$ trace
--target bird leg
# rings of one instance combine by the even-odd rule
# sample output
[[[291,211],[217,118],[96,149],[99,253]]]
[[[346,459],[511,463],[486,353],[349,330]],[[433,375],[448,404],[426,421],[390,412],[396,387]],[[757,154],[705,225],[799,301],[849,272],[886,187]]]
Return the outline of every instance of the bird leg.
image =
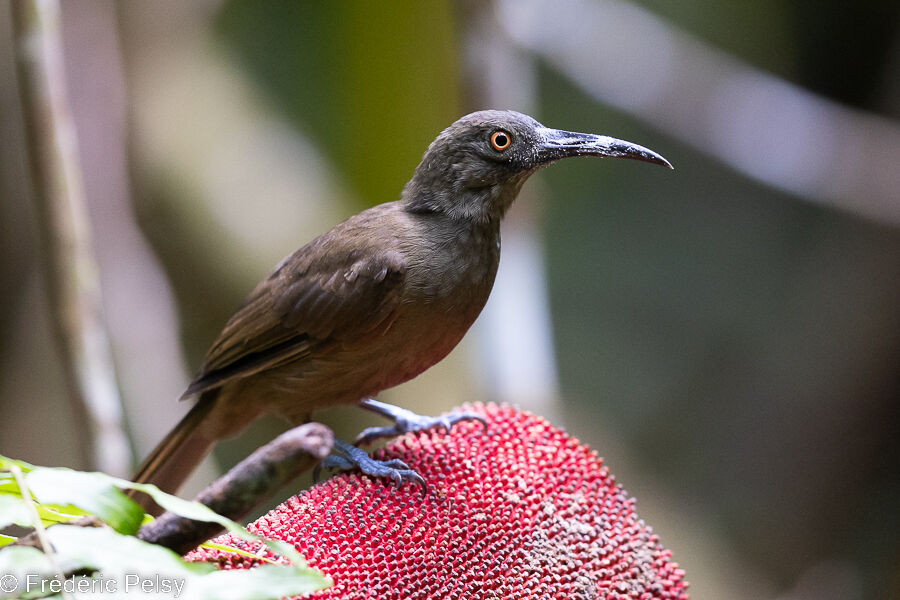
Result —
[[[394,425],[381,427],[370,427],[362,431],[355,440],[355,445],[366,445],[377,439],[384,437],[394,437],[405,433],[422,431],[435,427],[441,427],[448,433],[454,424],[460,421],[479,421],[487,432],[487,421],[480,415],[469,412],[461,412],[435,417],[423,416],[393,405],[367,398],[360,401],[360,406],[365,409],[374,412],[394,421]]]
[[[422,416],[405,409],[366,397],[360,404],[364,408],[393,420],[395,425],[380,427],[370,427],[361,432],[353,445],[336,439],[331,453],[313,471],[314,480],[318,480],[322,468],[330,470],[347,470],[358,469],[364,474],[377,478],[389,478],[398,488],[405,480],[420,485],[424,495],[427,491],[426,481],[399,459],[383,461],[372,458],[363,450],[357,447],[383,437],[394,437],[405,433],[425,430],[434,427],[441,427],[448,432],[455,423],[461,421],[479,421],[487,431],[487,420],[481,415],[468,412],[456,413],[439,417]]]
[[[404,462],[398,459],[383,461],[372,458],[362,449],[341,440],[335,439],[331,454],[318,464],[313,471],[313,479],[317,482],[322,468],[341,471],[357,469],[373,478],[389,478],[394,485],[399,488],[405,480],[421,486],[423,495],[427,493],[427,485],[424,479],[414,471]]]

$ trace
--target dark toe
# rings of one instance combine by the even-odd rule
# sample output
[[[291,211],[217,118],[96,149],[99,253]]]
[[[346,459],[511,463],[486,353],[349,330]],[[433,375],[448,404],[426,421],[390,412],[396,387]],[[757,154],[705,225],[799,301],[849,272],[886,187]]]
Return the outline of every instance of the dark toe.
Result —
[[[422,489],[424,495],[427,491],[427,486],[425,480],[400,459],[393,459],[385,461],[376,460],[368,455],[365,451],[337,439],[332,454],[320,463],[313,472],[314,479],[317,479],[322,468],[346,470],[356,469],[373,478],[387,478],[398,488],[406,481],[416,484]]]

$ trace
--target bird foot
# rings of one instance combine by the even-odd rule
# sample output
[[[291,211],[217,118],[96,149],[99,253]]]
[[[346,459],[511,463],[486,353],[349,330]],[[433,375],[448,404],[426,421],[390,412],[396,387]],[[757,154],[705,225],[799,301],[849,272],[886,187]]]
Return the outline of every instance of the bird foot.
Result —
[[[340,440],[335,440],[332,453],[316,466],[313,472],[313,480],[317,482],[322,469],[343,471],[357,469],[371,477],[389,479],[398,489],[406,480],[421,487],[424,496],[427,492],[427,485],[424,479],[404,462],[398,459],[383,461],[372,458],[363,450]]]
[[[405,433],[422,431],[436,427],[442,428],[448,433],[454,424],[461,421],[479,421],[487,432],[488,427],[486,419],[480,415],[469,412],[452,413],[447,415],[436,417],[423,416],[402,408],[367,398],[360,403],[363,408],[377,413],[394,421],[394,426],[370,427],[362,431],[357,437],[354,443],[358,446],[368,444],[380,438],[387,437],[394,437]]]

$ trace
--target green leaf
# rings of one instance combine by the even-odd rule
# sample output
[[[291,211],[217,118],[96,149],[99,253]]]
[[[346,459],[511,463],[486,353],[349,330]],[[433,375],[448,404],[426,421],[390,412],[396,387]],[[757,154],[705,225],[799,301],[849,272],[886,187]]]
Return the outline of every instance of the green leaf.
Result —
[[[261,541],[273,552],[286,558],[295,566],[305,565],[306,561],[296,550],[293,546],[278,540],[269,540],[250,533],[240,525],[229,519],[216,513],[204,505],[197,502],[185,500],[161,491],[153,484],[138,484],[119,479],[120,485],[141,491],[151,496],[153,500],[166,510],[190,519],[217,523],[223,526],[229,533],[247,541]]]
[[[23,506],[27,512],[27,506],[22,497],[20,492],[17,488],[14,492],[0,491],[0,529],[12,523],[25,527],[31,527],[35,525],[31,521],[31,515],[28,511],[23,521],[21,511]],[[36,503],[35,507],[42,523],[45,527],[54,524],[68,522],[88,514],[87,512],[72,506],[61,507],[53,505],[44,505]]]
[[[139,490],[147,494],[164,509],[189,519],[218,523],[235,536],[248,541],[261,540],[271,551],[284,557],[297,566],[306,564],[302,556],[290,545],[280,541],[267,540],[251,534],[238,524],[216,513],[204,505],[162,492],[154,485],[136,483],[97,472],[86,473],[65,468],[38,467],[0,456],[0,467],[16,464],[27,471],[26,480],[39,504],[38,509],[45,524],[64,522],[70,519],[61,517],[60,513],[66,514],[69,506],[74,506],[96,516],[121,533],[135,533],[143,523],[145,516],[140,507],[121,492],[118,488]],[[20,493],[16,485],[15,491]]]
[[[54,570],[49,558],[42,552],[36,548],[25,546],[11,546],[0,551],[0,579],[4,586],[0,591],[5,599],[7,593],[11,593],[11,597],[16,598],[21,596],[26,590],[29,574],[34,580],[53,576]]]
[[[199,547],[230,553],[236,554],[255,560],[271,564],[280,564],[268,558],[234,546],[210,542],[205,542]]]
[[[11,536],[0,534],[0,548],[1,548],[16,541],[18,538]]]
[[[212,572],[216,567],[207,563],[185,563],[178,554],[164,547],[144,542],[132,536],[119,534],[106,528],[82,527],[67,525],[58,525],[46,530],[47,538],[55,549],[59,560],[66,563],[59,565],[66,571],[81,569],[98,569],[106,575],[114,575],[120,573],[147,572],[147,565],[152,565],[152,571],[168,575],[185,575]]]
[[[186,597],[195,600],[263,600],[308,594],[330,587],[332,581],[314,570],[298,572],[296,567],[264,565],[251,569],[218,571],[204,577],[202,581],[202,589],[194,590],[186,586]]]
[[[0,493],[20,493],[19,490],[18,485],[11,473],[7,472],[0,472]]]
[[[0,529],[13,524],[23,527],[29,527],[33,526],[31,513],[24,499],[19,496],[8,494],[0,494]]]
[[[79,568],[97,569],[105,579],[117,579],[117,591],[138,591],[133,580],[138,577],[155,585],[153,591],[162,591],[159,585],[171,585],[169,591],[178,595],[179,600],[219,600],[232,598],[236,600],[263,600],[310,593],[328,586],[330,581],[317,571],[306,567],[264,565],[255,569],[219,571],[210,563],[186,563],[173,551],[103,528],[88,528],[61,525],[48,529],[47,534],[56,551],[62,568],[68,572]]]
[[[204,505],[197,502],[191,501],[163,492],[156,486],[152,484],[141,484],[114,478],[109,478],[118,486],[137,490],[145,493],[164,509],[189,519],[218,523],[226,527],[236,524],[232,521],[216,513]]]
[[[310,593],[330,585],[330,580],[317,571],[307,567],[305,561],[292,546],[283,542],[262,539],[248,532],[238,524],[217,514],[205,506],[164,493],[154,485],[137,484],[100,473],[85,473],[63,468],[37,467],[0,456],[0,469],[16,465],[26,473],[26,479],[41,519],[45,524],[62,523],[82,515],[86,511],[100,518],[116,530],[58,525],[47,530],[47,535],[56,552],[56,560],[64,572],[97,570],[104,581],[113,579],[117,587],[114,591],[141,591],[137,584],[151,585],[151,591],[190,600],[224,599],[257,600]],[[218,523],[235,536],[248,541],[261,541],[273,552],[291,561],[292,565],[268,564],[249,570],[218,571],[208,563],[188,563],[168,549],[141,541],[131,535],[145,520],[153,520],[121,492],[119,488],[133,488],[147,493],[163,508],[184,517]],[[46,557],[35,548],[9,547],[0,552],[0,573],[18,573],[40,578],[53,578],[53,571]],[[0,472],[0,522],[32,525],[21,491],[9,475]],[[259,557],[245,551],[216,544],[211,546],[271,563],[270,559]],[[14,598],[47,596],[33,589],[14,593]],[[0,547],[15,539],[3,535]],[[109,588],[103,588],[104,595],[109,596]]]
[[[24,461],[13,459],[0,455],[0,470],[5,471],[9,471],[11,466],[18,466],[24,474],[32,470],[34,466]]]
[[[86,511],[72,505],[61,507],[56,505],[46,504],[38,504],[37,509],[44,525],[68,522],[86,515],[91,514]]]
[[[89,512],[105,522],[118,532],[131,534],[135,533],[143,521],[144,513],[140,506],[123,494],[116,485],[117,479],[101,473],[80,472],[65,468],[34,467],[26,476],[26,481],[36,499],[42,504],[73,505]]]

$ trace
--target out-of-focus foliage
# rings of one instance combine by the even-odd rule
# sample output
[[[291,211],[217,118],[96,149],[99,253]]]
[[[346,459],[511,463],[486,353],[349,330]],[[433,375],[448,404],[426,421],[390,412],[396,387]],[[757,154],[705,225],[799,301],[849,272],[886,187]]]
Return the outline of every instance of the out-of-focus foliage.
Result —
[[[221,598],[225,592],[233,597],[265,599],[308,593],[328,587],[330,581],[316,570],[311,569],[291,545],[275,540],[264,540],[270,551],[289,560],[291,564],[265,564],[259,572],[241,574],[216,570],[212,564],[186,562],[174,551],[134,538],[141,524],[153,519],[123,493],[123,489],[137,489],[151,496],[155,502],[173,514],[200,521],[216,522],[239,539],[253,542],[261,539],[236,523],[211,511],[208,507],[164,493],[152,485],[136,484],[98,472],[89,473],[62,468],[39,467],[0,455],[0,517],[0,530],[10,524],[39,531],[53,550],[52,557],[42,552],[43,540],[39,538],[40,547],[14,546],[0,549],[0,572],[8,575],[3,590],[4,598],[36,598],[49,596],[48,587],[34,583],[60,576],[95,578],[113,580],[112,586],[73,588],[125,593],[130,589],[127,580],[141,573],[144,577],[163,576],[189,599]],[[92,515],[110,527],[75,526],[65,524],[80,515]],[[215,544],[211,548],[244,554],[243,550]]]
[[[222,36],[248,66],[249,71],[290,120],[313,137],[335,166],[339,167],[365,205],[395,200],[433,135],[447,125],[447,117],[460,111],[459,55],[461,48],[455,35],[453,7],[445,2],[405,0],[392,5],[389,11],[380,3],[328,2],[263,2],[243,0],[227,3],[216,19]]]

